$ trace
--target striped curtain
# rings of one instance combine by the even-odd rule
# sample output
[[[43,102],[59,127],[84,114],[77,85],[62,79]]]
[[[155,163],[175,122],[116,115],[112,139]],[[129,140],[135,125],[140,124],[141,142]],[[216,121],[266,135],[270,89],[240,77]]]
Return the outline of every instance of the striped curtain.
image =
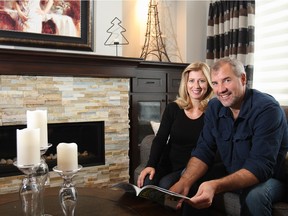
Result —
[[[220,0],[211,2],[209,8],[207,34],[207,47],[206,62],[210,65],[219,58],[228,57],[236,58],[244,63],[247,75],[248,86],[252,88],[253,74],[254,50],[254,38],[255,16],[255,0],[231,1]]]

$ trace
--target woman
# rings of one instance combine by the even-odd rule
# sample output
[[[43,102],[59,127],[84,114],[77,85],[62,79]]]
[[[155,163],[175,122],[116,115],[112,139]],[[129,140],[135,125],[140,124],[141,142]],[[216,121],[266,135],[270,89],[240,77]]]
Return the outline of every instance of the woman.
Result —
[[[162,117],[160,127],[153,141],[148,162],[146,168],[142,170],[138,178],[137,185],[140,187],[150,184],[157,185],[163,188],[169,189],[180,177],[182,171],[190,158],[191,151],[195,147],[204,123],[204,112],[207,106],[209,100],[213,94],[209,71],[209,67],[206,63],[200,62],[195,62],[186,67],[186,68],[182,73],[179,91],[179,95],[175,101],[167,105]]]

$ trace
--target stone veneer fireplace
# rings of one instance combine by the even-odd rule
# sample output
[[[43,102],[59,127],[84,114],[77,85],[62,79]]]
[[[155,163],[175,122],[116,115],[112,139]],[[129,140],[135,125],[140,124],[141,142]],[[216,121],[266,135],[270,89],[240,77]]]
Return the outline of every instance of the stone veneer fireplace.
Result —
[[[106,187],[116,182],[129,180],[129,159],[128,155],[129,145],[129,119],[128,115],[129,101],[129,79],[119,78],[106,78],[46,76],[0,75],[0,94],[1,98],[0,105],[0,122],[2,126],[9,125],[26,125],[26,110],[47,109],[48,117],[48,123],[53,124],[60,123],[105,121],[105,164],[96,166],[84,167],[75,178],[75,183],[79,186],[89,186]],[[23,176],[16,175],[14,176],[4,177],[0,178],[0,193],[14,192],[18,191],[21,180]],[[51,171],[50,174],[50,186],[59,186],[62,182],[58,175]]]

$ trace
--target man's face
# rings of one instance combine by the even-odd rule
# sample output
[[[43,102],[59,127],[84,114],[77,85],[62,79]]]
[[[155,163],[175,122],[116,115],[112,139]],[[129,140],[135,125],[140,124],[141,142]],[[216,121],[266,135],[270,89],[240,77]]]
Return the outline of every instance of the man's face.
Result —
[[[240,108],[245,91],[246,75],[242,73],[241,77],[237,77],[232,70],[231,66],[230,65],[226,63],[221,66],[217,71],[213,71],[212,70],[211,75],[213,90],[215,94],[219,100],[225,107],[229,107],[232,109],[240,109]]]

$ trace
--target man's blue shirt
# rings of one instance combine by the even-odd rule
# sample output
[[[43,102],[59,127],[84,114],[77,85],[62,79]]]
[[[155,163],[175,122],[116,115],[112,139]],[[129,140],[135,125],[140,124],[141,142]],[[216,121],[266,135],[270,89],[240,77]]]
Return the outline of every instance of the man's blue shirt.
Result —
[[[253,89],[246,89],[244,100],[242,104],[238,118],[234,120],[230,108],[224,107],[218,99],[214,98],[210,101],[207,109],[205,113],[205,122],[203,130],[199,138],[196,149],[192,152],[192,156],[199,158],[209,166],[213,163],[215,157],[215,153],[218,149],[221,158],[226,168],[228,173],[233,173],[243,168],[248,170],[253,173],[261,182],[273,177],[281,180],[282,167],[288,148],[288,136],[287,121],[284,112],[277,101],[271,96]]]

